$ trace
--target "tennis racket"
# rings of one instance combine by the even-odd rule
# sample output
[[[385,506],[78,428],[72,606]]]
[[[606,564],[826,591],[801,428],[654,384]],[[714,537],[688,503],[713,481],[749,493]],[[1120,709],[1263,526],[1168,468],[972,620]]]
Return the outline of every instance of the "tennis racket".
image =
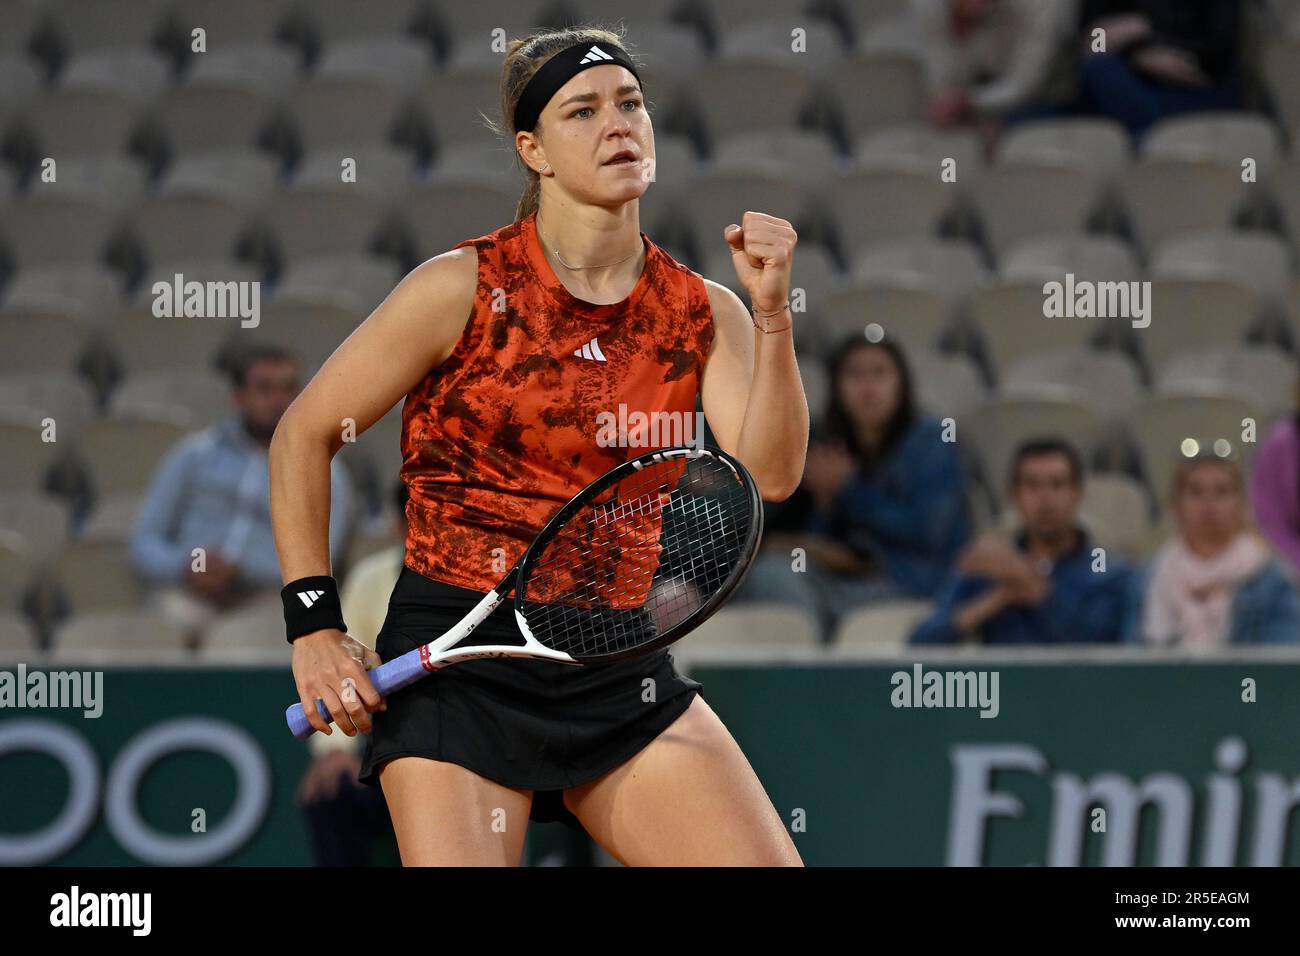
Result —
[[[738,587],[758,550],[764,514],[756,485],[740,461],[712,447],[681,446],[655,451],[627,461],[589,484],[555,514],[500,582],[462,620],[434,640],[368,672],[378,694],[386,696],[446,666],[478,658],[526,657],[579,665],[600,665],[643,656],[677,641],[712,615]],[[522,644],[460,645],[507,596],[512,588]],[[300,701],[287,708],[286,719],[295,736],[303,740],[314,732]],[[327,723],[333,719],[323,701],[317,699],[318,712]]]

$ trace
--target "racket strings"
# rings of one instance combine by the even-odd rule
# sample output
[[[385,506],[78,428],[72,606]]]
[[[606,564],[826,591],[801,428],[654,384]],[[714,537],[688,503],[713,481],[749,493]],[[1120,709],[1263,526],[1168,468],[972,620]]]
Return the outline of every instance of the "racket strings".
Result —
[[[691,460],[673,459],[654,463],[625,476],[580,507],[535,555],[523,586],[520,608],[534,636],[545,645],[581,658],[597,658],[636,649],[661,638],[688,619],[722,589],[748,553],[753,504],[746,487],[728,464],[710,456]]]

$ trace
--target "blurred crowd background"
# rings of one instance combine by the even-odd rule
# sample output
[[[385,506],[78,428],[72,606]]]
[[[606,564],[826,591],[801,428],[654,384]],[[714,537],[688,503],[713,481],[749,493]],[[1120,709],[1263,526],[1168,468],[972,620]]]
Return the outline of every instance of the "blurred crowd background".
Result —
[[[1201,648],[1300,641],[1300,444],[1296,356],[1300,334],[1300,4],[1292,0],[814,0],[365,0],[0,0],[0,648],[35,660],[183,658],[213,663],[287,657],[267,499],[266,448],[281,413],[333,349],[419,261],[510,222],[523,184],[511,146],[494,137],[503,42],[538,26],[623,22],[629,49],[640,58],[656,134],[655,180],[641,203],[641,227],[680,262],[739,291],[721,229],[751,208],[795,223],[795,337],[815,432],[803,486],[786,502],[768,504],[766,547],[740,598],[690,640],[700,646],[1130,643]],[[402,561],[399,406],[335,458],[330,548],[355,636],[372,643]],[[260,281],[260,319],[155,317],[153,284]],[[1047,318],[1044,283],[1150,283],[1149,325],[1132,316]],[[312,795],[337,794],[336,771],[356,758],[343,750],[304,785]]]

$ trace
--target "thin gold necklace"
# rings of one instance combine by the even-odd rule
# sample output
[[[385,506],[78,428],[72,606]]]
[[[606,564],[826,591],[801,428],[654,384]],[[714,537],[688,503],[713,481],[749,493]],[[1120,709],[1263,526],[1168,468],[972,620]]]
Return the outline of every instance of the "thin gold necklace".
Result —
[[[644,246],[643,242],[639,248],[628,255],[609,263],[598,265],[574,266],[567,263],[560,254],[558,248],[551,244],[552,252],[558,261],[567,269],[574,271],[598,268],[603,268],[617,264],[627,260],[638,254]],[[640,240],[639,234],[637,239]],[[540,238],[540,230],[538,234]]]

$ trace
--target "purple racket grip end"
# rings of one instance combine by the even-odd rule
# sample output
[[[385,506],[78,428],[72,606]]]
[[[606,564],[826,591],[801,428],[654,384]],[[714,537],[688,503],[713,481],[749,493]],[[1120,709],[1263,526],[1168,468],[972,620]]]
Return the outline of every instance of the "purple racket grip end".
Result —
[[[385,696],[412,683],[428,673],[422,663],[420,650],[417,648],[370,671],[369,675],[373,685],[381,696]],[[286,722],[297,740],[306,740],[314,731],[300,702],[289,706],[286,711]],[[333,717],[322,700],[317,699],[316,703],[319,713],[327,723],[333,722]]]

